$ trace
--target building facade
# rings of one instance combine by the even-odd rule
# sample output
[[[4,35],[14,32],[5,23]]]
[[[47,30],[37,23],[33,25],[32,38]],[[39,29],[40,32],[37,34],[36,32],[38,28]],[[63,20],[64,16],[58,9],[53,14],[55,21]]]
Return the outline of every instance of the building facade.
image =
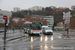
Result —
[[[4,14],[5,15],[8,17],[8,21],[9,23],[9,19],[12,15],[12,13],[8,11],[0,10],[0,23],[4,23],[5,22],[3,18]]]
[[[5,24],[4,26],[5,20],[4,21],[3,17],[5,14],[8,18],[7,22],[9,23],[9,21],[10,23],[9,18],[12,17],[12,13],[8,11],[2,10],[0,10],[0,31],[4,31],[4,28]],[[8,25],[8,24],[7,23],[7,25]]]
[[[37,11],[42,10],[42,7],[40,6],[34,6],[31,8],[28,9],[32,11]]]
[[[40,17],[46,19],[48,21],[47,25],[50,26],[52,26],[53,28],[54,22],[54,17],[50,15],[51,16],[44,16],[36,15],[32,15],[35,17]]]
[[[47,26],[48,25],[49,26],[53,26],[54,24],[54,17],[52,16],[45,16],[44,19],[46,19],[48,22]]]
[[[14,10],[14,12],[20,11],[20,8],[16,7],[12,9]]]

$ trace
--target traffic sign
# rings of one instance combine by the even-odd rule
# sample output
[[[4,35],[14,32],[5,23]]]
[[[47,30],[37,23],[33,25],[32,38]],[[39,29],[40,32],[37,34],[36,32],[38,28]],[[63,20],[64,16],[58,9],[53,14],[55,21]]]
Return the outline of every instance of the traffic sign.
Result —
[[[8,17],[6,15],[2,17],[4,18],[2,19],[7,20]]]
[[[65,21],[67,19],[64,18],[63,20]]]

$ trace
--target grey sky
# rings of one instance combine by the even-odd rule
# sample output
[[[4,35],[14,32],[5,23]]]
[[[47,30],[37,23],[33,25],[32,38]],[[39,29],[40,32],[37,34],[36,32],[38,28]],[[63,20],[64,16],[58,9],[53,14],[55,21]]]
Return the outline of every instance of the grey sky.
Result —
[[[73,5],[75,5],[75,0],[0,0],[0,9],[5,10],[12,11],[14,7],[18,7],[22,9],[26,9],[30,8],[34,6],[38,6],[47,7],[48,6],[49,8],[49,6],[62,7],[69,7],[69,8]]]

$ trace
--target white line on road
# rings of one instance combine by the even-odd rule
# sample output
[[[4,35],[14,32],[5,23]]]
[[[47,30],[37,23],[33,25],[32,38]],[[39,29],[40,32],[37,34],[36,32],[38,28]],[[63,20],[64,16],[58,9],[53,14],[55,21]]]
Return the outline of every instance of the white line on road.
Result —
[[[17,40],[7,41],[10,42],[14,42],[19,40],[21,39],[15,39]]]
[[[35,38],[34,41],[38,39],[39,38]]]
[[[28,38],[24,40],[21,41],[25,41],[30,39]]]
[[[58,38],[63,38],[60,36],[58,36]]]

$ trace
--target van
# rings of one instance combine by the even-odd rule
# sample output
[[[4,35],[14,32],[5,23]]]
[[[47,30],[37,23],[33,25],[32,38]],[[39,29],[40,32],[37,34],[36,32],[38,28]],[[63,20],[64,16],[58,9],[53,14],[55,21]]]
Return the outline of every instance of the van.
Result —
[[[42,26],[42,33],[44,34],[48,34],[53,35],[53,32],[52,27],[44,26]]]

